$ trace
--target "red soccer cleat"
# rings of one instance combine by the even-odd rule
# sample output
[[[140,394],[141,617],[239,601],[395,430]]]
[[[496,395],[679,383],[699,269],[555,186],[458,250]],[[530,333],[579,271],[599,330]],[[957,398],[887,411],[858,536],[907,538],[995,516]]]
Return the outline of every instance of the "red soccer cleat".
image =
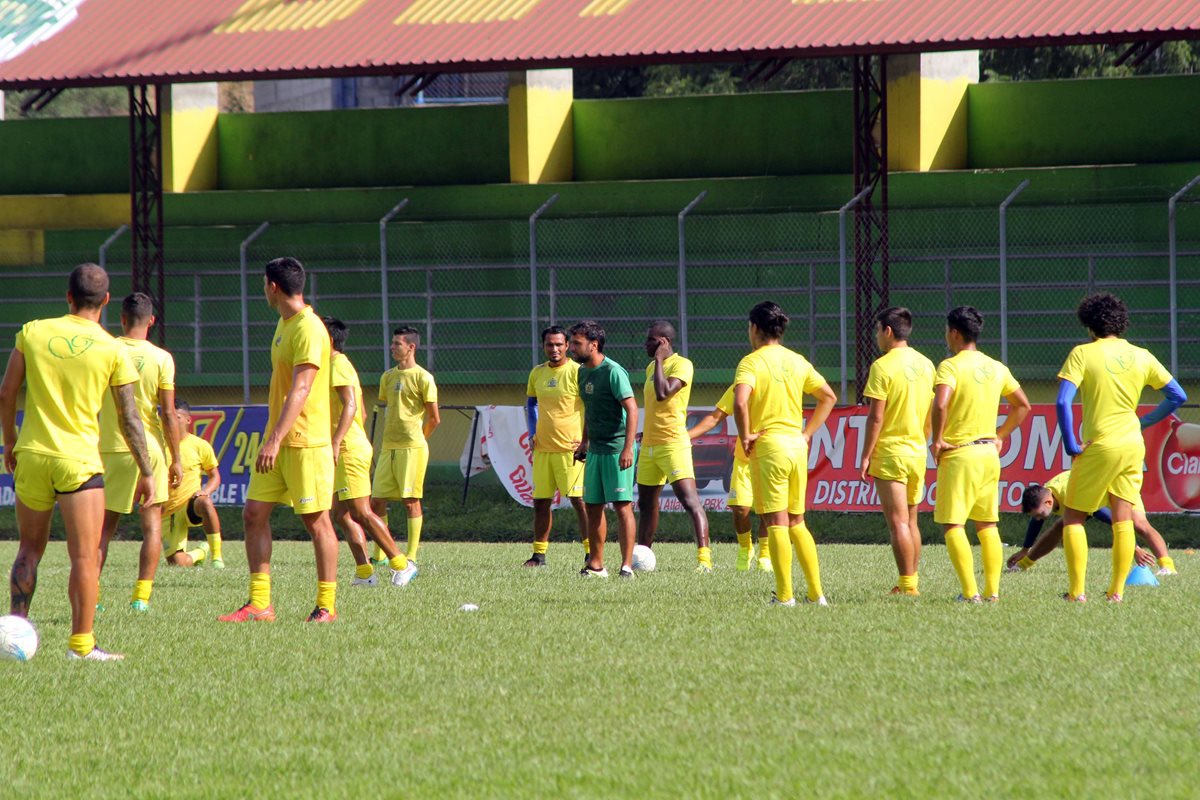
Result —
[[[272,605],[260,610],[248,602],[236,611],[229,614],[218,617],[218,621],[233,623],[256,622],[275,622],[275,613]]]
[[[323,623],[330,623],[336,621],[337,617],[336,613],[330,611],[324,608],[317,607],[309,615],[306,622]]]

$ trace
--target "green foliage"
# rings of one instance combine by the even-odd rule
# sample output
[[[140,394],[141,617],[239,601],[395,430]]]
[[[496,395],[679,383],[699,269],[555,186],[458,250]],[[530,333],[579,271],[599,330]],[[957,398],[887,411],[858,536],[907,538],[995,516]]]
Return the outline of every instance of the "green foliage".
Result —
[[[37,91],[5,92],[5,119],[66,118],[118,116],[128,115],[128,93],[126,87],[103,87],[101,88],[67,89],[40,110],[33,109],[22,110],[21,105],[37,96]]]

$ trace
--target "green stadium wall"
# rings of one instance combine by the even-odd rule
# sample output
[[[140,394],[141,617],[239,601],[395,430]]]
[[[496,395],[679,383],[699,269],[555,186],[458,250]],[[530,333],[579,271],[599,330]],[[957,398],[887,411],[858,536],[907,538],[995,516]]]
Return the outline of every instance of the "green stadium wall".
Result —
[[[0,122],[0,194],[29,195],[68,193],[75,194],[126,193],[129,188],[129,122],[123,117],[103,118],[14,120]]]

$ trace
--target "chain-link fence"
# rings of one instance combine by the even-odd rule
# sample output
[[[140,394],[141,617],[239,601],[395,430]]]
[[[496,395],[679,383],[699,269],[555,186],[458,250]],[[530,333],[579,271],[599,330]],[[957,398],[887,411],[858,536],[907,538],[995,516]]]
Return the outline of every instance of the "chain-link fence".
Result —
[[[649,321],[668,319],[680,330],[679,348],[697,364],[697,383],[725,383],[748,346],[745,321],[748,308],[765,297],[779,302],[793,319],[786,342],[809,357],[849,403],[855,400],[854,226],[833,208],[827,212],[705,213],[703,195],[676,213],[654,216],[559,216],[551,203],[532,219],[422,221],[403,204],[381,223],[282,225],[167,229],[165,344],[175,355],[182,385],[249,391],[268,382],[270,333],[277,319],[262,299],[262,263],[277,255],[295,255],[309,268],[308,298],[319,312],[343,318],[351,328],[348,350],[368,385],[390,362],[386,345],[393,327],[408,323],[423,333],[419,361],[438,374],[439,383],[479,394],[494,386],[498,402],[510,402],[541,354],[538,333],[546,324],[595,319],[608,329],[608,354],[637,375],[647,362],[642,344]],[[951,306],[973,304],[986,316],[981,348],[1005,360],[1022,382],[1051,381],[1070,347],[1085,337],[1073,314],[1079,298],[1091,290],[1111,290],[1124,297],[1132,312],[1131,339],[1148,347],[1185,382],[1200,377],[1200,204],[1190,195],[1124,203],[1051,206],[1024,204],[1015,192],[1006,206],[908,209],[894,207],[889,214],[890,302],[914,310],[914,344],[936,361],[943,353],[944,314]],[[66,273],[75,263],[104,259],[112,275],[114,299],[129,292],[129,232],[78,232],[48,238],[45,266],[0,269],[6,289],[0,300],[0,336],[10,337],[25,320],[62,313]],[[117,304],[105,318],[109,330],[119,332]]]

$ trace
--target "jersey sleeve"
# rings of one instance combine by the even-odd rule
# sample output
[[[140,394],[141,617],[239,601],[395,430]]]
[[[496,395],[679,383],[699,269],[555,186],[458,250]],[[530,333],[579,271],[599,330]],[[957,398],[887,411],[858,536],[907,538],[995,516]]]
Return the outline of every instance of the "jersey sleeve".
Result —
[[[200,449],[200,467],[207,473],[218,466],[218,461],[213,448],[210,443],[202,439],[203,444]]]
[[[14,345],[16,350],[24,353],[25,327],[28,326],[23,326],[18,331],[15,337],[15,341]]]
[[[535,368],[530,373],[527,382],[527,397],[536,398],[536,382],[535,377],[539,369]]]
[[[935,386],[942,385],[948,386],[952,389],[956,387],[957,380],[956,371],[951,359],[946,359],[939,365],[935,374],[934,382]]]
[[[120,347],[114,351],[114,362],[109,382],[109,386],[120,386],[134,383],[139,380],[139,375],[125,347]]]
[[[170,353],[164,352],[159,374],[158,389],[163,390],[175,390],[176,368],[174,358]]]
[[[331,371],[331,380],[330,385],[334,388],[345,386],[353,386],[355,382],[354,377],[349,370],[350,365],[347,358],[343,357],[334,359]]]
[[[734,386],[730,385],[726,390],[716,404],[715,408],[728,416],[732,416],[734,411]]]
[[[735,375],[734,385],[744,384],[754,388],[756,384],[756,374],[753,363],[748,355],[740,361],[736,370]]]
[[[666,377],[679,379],[682,384],[687,385],[692,384],[694,375],[694,364],[689,360],[681,357],[672,364],[672,368],[670,372]]]
[[[1077,386],[1081,385],[1084,375],[1084,355],[1080,347],[1072,348],[1072,350],[1058,373],[1057,378],[1069,381]]]
[[[1002,396],[1006,397],[1012,394],[1021,388],[1019,383],[1007,367],[1001,364],[1003,371],[1001,376],[1003,381],[1002,388]]]
[[[292,366],[311,365],[319,368],[321,364],[323,348],[328,339],[328,333],[318,320],[315,324],[299,325],[294,335]]]
[[[871,364],[867,381],[863,391],[864,396],[871,399],[886,401],[891,382],[890,377],[880,366],[880,362],[877,360]]]
[[[389,386],[389,373],[387,372],[381,374],[379,381],[379,389],[377,399],[378,404],[383,405],[387,405],[387,397]]]
[[[1156,390],[1161,389],[1173,380],[1173,376],[1151,352],[1145,350],[1145,355],[1147,367],[1147,374],[1146,381],[1149,386]]]
[[[438,394],[436,384],[431,373],[426,371],[422,373],[423,382],[422,391],[422,399],[424,403],[436,403],[438,399]]]
[[[610,386],[615,398],[622,401],[625,399],[635,396],[629,378],[628,373],[623,369],[610,369]]]

